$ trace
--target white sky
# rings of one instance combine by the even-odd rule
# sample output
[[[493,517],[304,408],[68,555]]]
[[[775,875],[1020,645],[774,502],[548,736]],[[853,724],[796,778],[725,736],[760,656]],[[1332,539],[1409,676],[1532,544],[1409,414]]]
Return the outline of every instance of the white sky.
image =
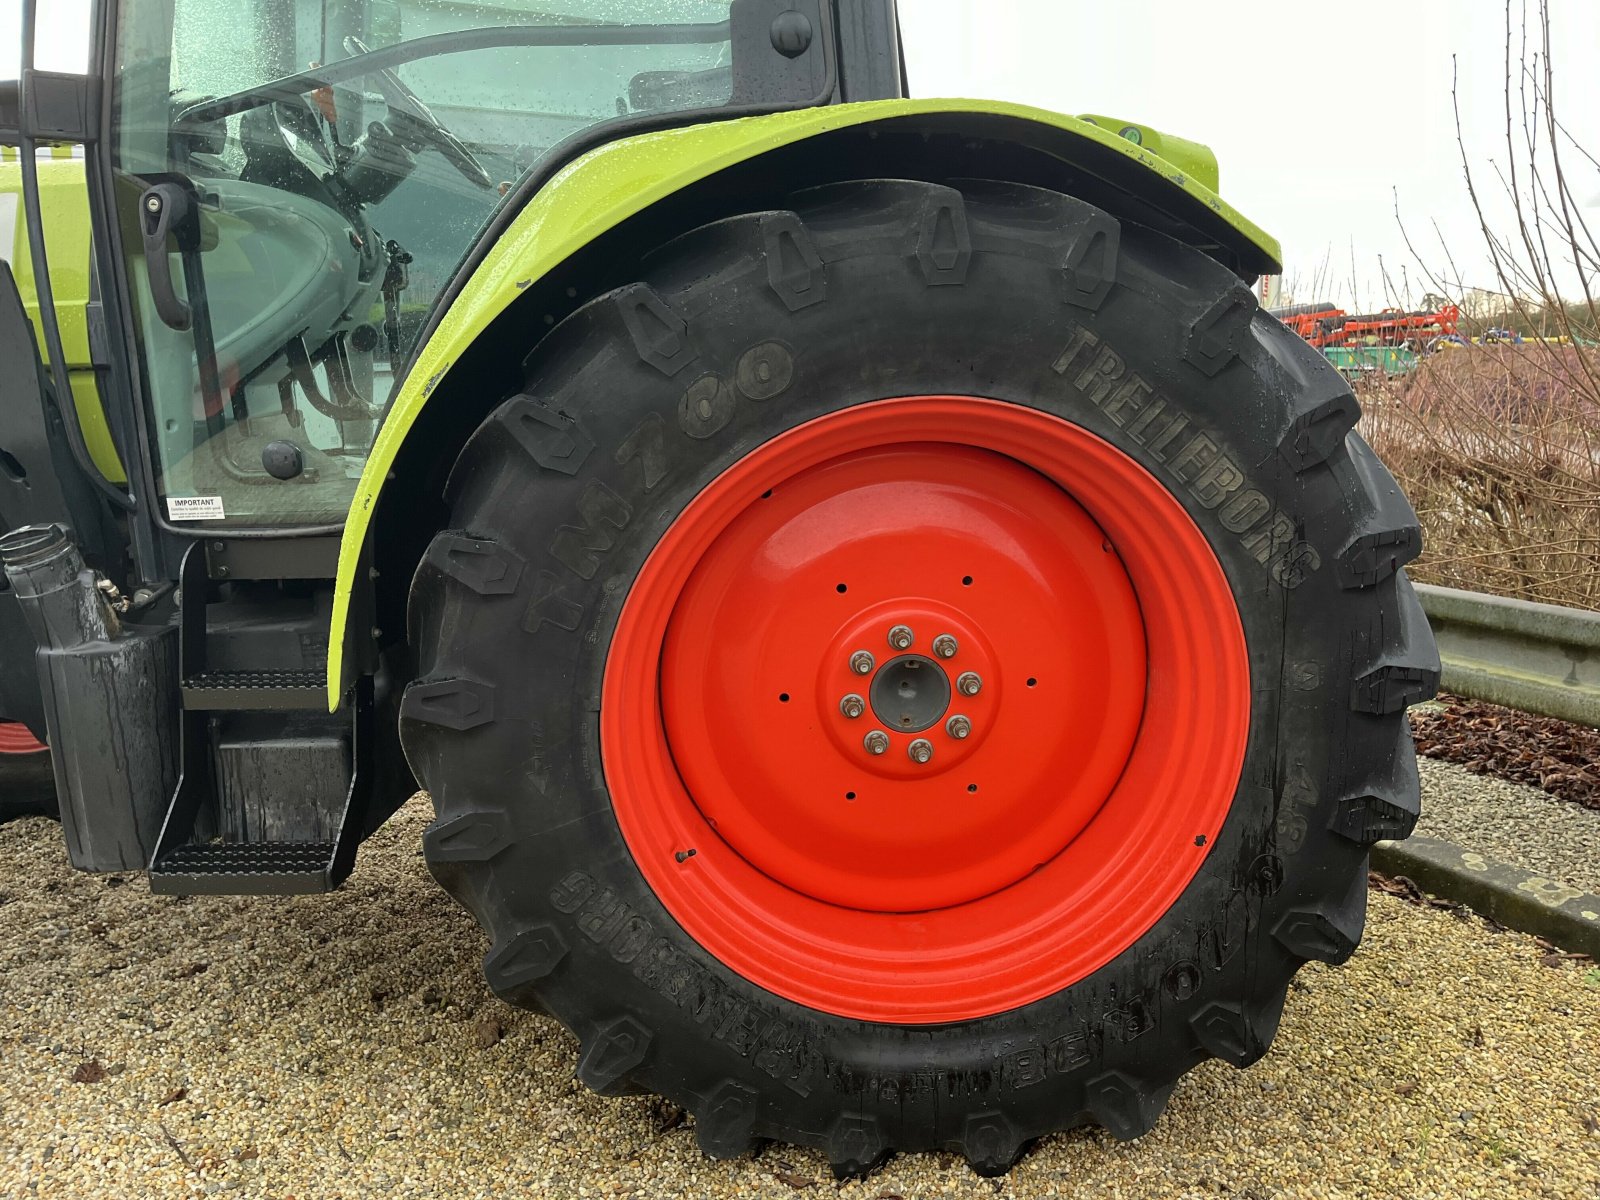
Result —
[[[1467,144],[1488,191],[1497,190],[1490,161],[1505,161],[1503,93],[1504,11],[1501,0],[1451,0],[1446,5],[1406,0],[1351,0],[1335,5],[1274,0],[900,0],[912,94],[1007,98],[1069,113],[1092,111],[1136,121],[1211,145],[1220,159],[1223,196],[1284,243],[1288,281],[1306,298],[1385,304],[1383,268],[1397,281],[1403,265],[1414,282],[1417,271],[1394,218],[1395,199],[1418,247],[1436,264],[1443,258],[1431,225],[1438,223],[1466,282],[1493,286],[1463,183],[1451,107],[1452,57],[1458,58]],[[1600,159],[1600,0],[1551,0],[1555,30],[1557,109],[1579,139]],[[40,67],[81,70],[87,0],[41,0]],[[16,74],[19,0],[0,0],[0,79]],[[1600,171],[1585,163],[1575,187],[1600,221]]]
[[[1003,97],[1069,113],[1095,112],[1135,120],[1212,146],[1220,162],[1222,196],[1284,243],[1287,281],[1307,299],[1386,304],[1379,262],[1397,279],[1401,264],[1417,277],[1395,219],[1395,198],[1418,249],[1437,262],[1436,220],[1466,283],[1493,287],[1479,229],[1464,188],[1451,102],[1452,56],[1458,57],[1463,127],[1480,184],[1498,190],[1489,159],[1504,161],[1504,4],[1499,0],[1297,2],[1293,0],[900,0],[912,93]],[[1600,159],[1600,1],[1552,0],[1557,110],[1581,143]],[[1600,172],[1586,164],[1574,188],[1600,220]]]

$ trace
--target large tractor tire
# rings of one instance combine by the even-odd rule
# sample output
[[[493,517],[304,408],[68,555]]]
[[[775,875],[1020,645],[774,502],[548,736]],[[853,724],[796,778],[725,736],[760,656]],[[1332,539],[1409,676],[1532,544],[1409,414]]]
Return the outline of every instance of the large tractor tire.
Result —
[[[1405,708],[1434,691],[1439,659],[1403,566],[1420,548],[1415,514],[1354,429],[1357,402],[1323,358],[1259,309],[1248,287],[1206,255],[1059,193],[1005,184],[880,181],[823,187],[791,197],[791,208],[718,220],[647,257],[637,282],[596,299],[549,331],[530,358],[525,384],[476,430],[450,478],[451,528],[434,537],[411,586],[410,634],[421,668],[401,707],[405,752],[438,809],[424,844],[431,871],[487,930],[486,979],[502,998],[555,1015],[581,1039],[577,1076],[600,1093],[658,1092],[691,1111],[703,1150],[731,1157],[768,1138],[821,1147],[841,1175],[864,1172],[895,1149],[954,1148],[982,1173],[1003,1172],[1033,1138],[1090,1121],[1128,1139],[1150,1130],[1180,1075],[1211,1056],[1246,1066],[1272,1041],[1290,978],[1304,961],[1344,961],[1363,932],[1368,846],[1412,831],[1419,785]]]
[[[58,811],[49,750],[20,723],[0,720],[0,822],[24,815],[53,815]]]

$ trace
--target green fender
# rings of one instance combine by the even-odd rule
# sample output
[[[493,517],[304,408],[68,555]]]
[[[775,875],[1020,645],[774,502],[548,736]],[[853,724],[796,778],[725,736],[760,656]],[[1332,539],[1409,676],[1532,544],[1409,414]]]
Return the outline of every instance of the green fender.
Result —
[[[1103,116],[1072,117],[1020,105],[981,100],[929,99],[883,101],[807,109],[783,114],[710,123],[636,136],[605,144],[569,164],[532,198],[486,255],[419,352],[381,426],[354,495],[343,532],[329,637],[328,694],[330,711],[338,708],[344,688],[347,625],[355,581],[375,508],[403,443],[431,393],[476,338],[531,284],[598,237],[674,193],[726,168],[794,143],[848,127],[930,114],[967,114],[1010,118],[1043,127],[1059,144],[1055,151],[1070,161],[1073,147],[1091,143],[1118,151],[1150,172],[1147,196],[1176,210],[1207,209],[1235,232],[1259,270],[1278,271],[1281,251],[1277,242],[1217,196],[1216,160],[1207,148],[1146,127]]]

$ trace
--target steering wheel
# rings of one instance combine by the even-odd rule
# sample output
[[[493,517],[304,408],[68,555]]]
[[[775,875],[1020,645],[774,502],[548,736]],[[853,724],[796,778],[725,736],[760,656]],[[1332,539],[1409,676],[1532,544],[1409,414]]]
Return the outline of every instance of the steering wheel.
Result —
[[[392,113],[404,117],[407,129],[438,150],[468,181],[488,190],[494,190],[494,182],[482,164],[467,147],[438,120],[421,100],[390,68],[380,68],[371,73],[377,77],[379,90]],[[344,49],[352,55],[372,53],[368,47],[354,35],[343,38]]]

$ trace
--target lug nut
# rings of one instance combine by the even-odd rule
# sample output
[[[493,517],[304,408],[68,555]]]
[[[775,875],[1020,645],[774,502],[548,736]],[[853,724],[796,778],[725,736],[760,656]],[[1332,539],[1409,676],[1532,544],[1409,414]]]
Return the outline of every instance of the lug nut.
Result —
[[[975,672],[964,672],[958,678],[956,684],[958,690],[962,695],[970,697],[978,694],[982,686],[981,678]]]
[[[844,696],[841,700],[839,706],[843,715],[850,719],[856,719],[862,716],[865,710],[865,703],[862,697],[854,693]]]
[[[947,721],[945,727],[946,731],[950,737],[959,740],[967,738],[971,732],[971,723],[965,715],[953,715]]]
[[[952,658],[958,651],[958,642],[954,636],[947,634],[941,634],[935,638],[932,644],[933,651],[937,657],[945,659]]]
[[[851,670],[858,675],[868,675],[873,671],[875,664],[875,659],[869,651],[859,650],[852,654],[849,661]]]
[[[867,751],[875,756],[886,753],[890,744],[888,735],[883,730],[873,730],[866,735],[863,743]]]
[[[925,739],[919,738],[910,743],[908,747],[908,755],[915,762],[919,764],[925,764],[930,761],[933,755],[933,744]]]
[[[914,642],[914,633],[909,627],[902,624],[893,626],[888,633],[888,642],[893,649],[900,651],[907,650]]]

